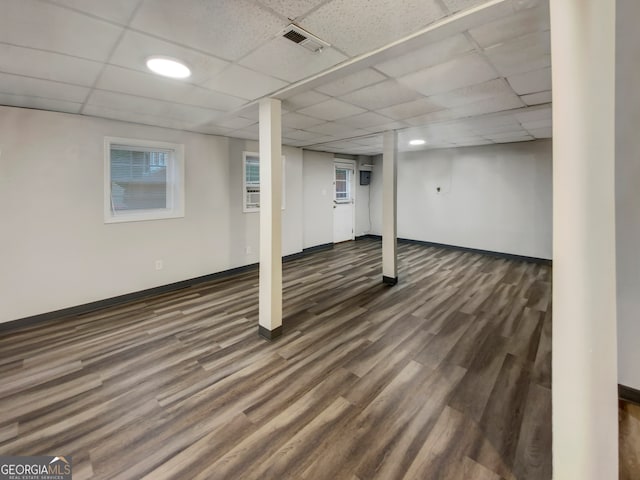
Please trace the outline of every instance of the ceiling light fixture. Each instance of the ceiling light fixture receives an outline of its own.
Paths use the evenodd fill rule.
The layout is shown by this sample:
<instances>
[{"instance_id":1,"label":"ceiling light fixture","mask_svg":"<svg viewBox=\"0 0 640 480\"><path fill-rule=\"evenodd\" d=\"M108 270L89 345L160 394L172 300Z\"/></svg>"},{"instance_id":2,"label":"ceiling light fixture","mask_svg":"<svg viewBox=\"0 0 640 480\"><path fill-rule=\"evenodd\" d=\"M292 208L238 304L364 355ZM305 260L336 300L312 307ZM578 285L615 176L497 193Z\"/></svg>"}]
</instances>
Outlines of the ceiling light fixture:
<instances>
[{"instance_id":1,"label":"ceiling light fixture","mask_svg":"<svg viewBox=\"0 0 640 480\"><path fill-rule=\"evenodd\" d=\"M421 139L415 139L409 141L409 145L414 146L424 145L426 142L425 140Z\"/></svg>"},{"instance_id":2,"label":"ceiling light fixture","mask_svg":"<svg viewBox=\"0 0 640 480\"><path fill-rule=\"evenodd\" d=\"M148 57L146 63L147 67L154 73L171 78L183 79L191 76L191 71L185 64L178 60L167 57L158 56Z\"/></svg>"}]
</instances>

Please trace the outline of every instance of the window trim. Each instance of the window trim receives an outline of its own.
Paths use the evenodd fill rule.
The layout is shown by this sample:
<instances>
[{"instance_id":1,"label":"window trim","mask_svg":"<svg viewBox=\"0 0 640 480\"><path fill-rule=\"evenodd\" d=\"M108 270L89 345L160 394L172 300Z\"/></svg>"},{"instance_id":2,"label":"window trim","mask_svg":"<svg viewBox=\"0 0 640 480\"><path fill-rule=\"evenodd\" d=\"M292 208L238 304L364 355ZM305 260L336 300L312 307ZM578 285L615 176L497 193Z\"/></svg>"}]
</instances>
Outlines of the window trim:
<instances>
[{"instance_id":1,"label":"window trim","mask_svg":"<svg viewBox=\"0 0 640 480\"><path fill-rule=\"evenodd\" d=\"M260 207L247 207L247 192L246 171L247 157L257 157L260 163L260 157L259 152L243 151L242 170L242 196L243 194L242 203L243 213L255 213L260 211ZM286 185L285 179L286 179L285 171L286 173L286 159L284 155L282 157L282 204L281 209L285 211Z\"/></svg>"},{"instance_id":2,"label":"window trim","mask_svg":"<svg viewBox=\"0 0 640 480\"><path fill-rule=\"evenodd\" d=\"M355 193L354 189L355 179L355 164L348 163L334 162L334 196L333 200L335 204L351 204L355 203ZM347 174L346 185L347 189L346 192L349 197L345 199L337 199L337 185L336 170L345 170L351 173Z\"/></svg>"},{"instance_id":3,"label":"window trim","mask_svg":"<svg viewBox=\"0 0 640 480\"><path fill-rule=\"evenodd\" d=\"M180 218L185 216L184 157L184 145L180 144L149 140L118 137L104 137L104 224ZM112 145L151 150L155 149L172 151L167 168L167 208L159 209L148 209L114 212L112 208L111 197L111 149Z\"/></svg>"},{"instance_id":4,"label":"window trim","mask_svg":"<svg viewBox=\"0 0 640 480\"><path fill-rule=\"evenodd\" d=\"M248 187L246 179L247 171L247 157L258 157L258 166L259 164L259 153L246 151L243 151L242 172L242 178L243 210L244 213L259 212L260 207L251 207L247 206L247 189ZM260 187L260 180L257 185Z\"/></svg>"}]
</instances>

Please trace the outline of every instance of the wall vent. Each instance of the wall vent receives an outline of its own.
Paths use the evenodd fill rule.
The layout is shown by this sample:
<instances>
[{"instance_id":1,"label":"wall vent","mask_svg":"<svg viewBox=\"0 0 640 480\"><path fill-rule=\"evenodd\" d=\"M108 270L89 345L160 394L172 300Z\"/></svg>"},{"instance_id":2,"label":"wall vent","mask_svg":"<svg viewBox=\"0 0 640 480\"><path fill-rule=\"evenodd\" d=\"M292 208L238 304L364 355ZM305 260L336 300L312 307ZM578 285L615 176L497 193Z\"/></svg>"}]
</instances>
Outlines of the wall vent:
<instances>
[{"instance_id":1,"label":"wall vent","mask_svg":"<svg viewBox=\"0 0 640 480\"><path fill-rule=\"evenodd\" d=\"M283 37L313 52L317 53L322 52L323 49L331 45L296 25L290 24L282 33Z\"/></svg>"}]
</instances>

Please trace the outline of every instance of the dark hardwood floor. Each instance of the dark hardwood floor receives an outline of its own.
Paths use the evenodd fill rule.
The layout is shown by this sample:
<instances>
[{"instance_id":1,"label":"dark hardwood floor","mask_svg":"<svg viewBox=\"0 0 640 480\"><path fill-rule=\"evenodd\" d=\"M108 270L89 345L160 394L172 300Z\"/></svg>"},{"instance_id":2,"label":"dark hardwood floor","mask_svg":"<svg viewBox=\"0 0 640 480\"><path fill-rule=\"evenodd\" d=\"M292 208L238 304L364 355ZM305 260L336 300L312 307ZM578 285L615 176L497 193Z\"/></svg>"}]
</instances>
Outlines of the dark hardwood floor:
<instances>
[{"instance_id":1,"label":"dark hardwood floor","mask_svg":"<svg viewBox=\"0 0 640 480\"><path fill-rule=\"evenodd\" d=\"M619 401L619 425L620 447L619 453L620 469L619 480L636 480L640 479L640 405L633 404L625 401Z\"/></svg>"},{"instance_id":2,"label":"dark hardwood floor","mask_svg":"<svg viewBox=\"0 0 640 480\"><path fill-rule=\"evenodd\" d=\"M284 337L270 343L257 336L257 271L116 307L1 335L0 340L0 455L72 455L75 479L326 479L547 480L551 478L551 267L417 245L399 244L400 283L392 288L381 284L380 242L361 239L284 264Z\"/></svg>"}]
</instances>

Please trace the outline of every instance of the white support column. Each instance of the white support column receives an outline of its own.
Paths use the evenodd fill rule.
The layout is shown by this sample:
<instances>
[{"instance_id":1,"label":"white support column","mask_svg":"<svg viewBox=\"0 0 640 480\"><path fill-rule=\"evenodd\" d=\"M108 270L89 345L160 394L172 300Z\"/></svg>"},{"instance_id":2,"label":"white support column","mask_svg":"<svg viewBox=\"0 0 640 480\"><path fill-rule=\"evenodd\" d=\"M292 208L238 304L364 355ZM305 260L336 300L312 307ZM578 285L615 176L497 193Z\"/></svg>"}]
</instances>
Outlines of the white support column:
<instances>
[{"instance_id":1,"label":"white support column","mask_svg":"<svg viewBox=\"0 0 640 480\"><path fill-rule=\"evenodd\" d=\"M281 226L282 184L281 119L281 101L276 99L262 99L259 104L259 142L260 164L260 252L259 287L259 334L269 340L282 335L282 230Z\"/></svg>"},{"instance_id":2,"label":"white support column","mask_svg":"<svg viewBox=\"0 0 640 480\"><path fill-rule=\"evenodd\" d=\"M382 167L383 177L383 196L382 200L383 204L382 209L383 216L382 239L382 245L383 283L391 285L395 285L398 281L397 268L397 152L397 131L388 131L383 134L383 163Z\"/></svg>"},{"instance_id":3,"label":"white support column","mask_svg":"<svg viewBox=\"0 0 640 480\"><path fill-rule=\"evenodd\" d=\"M553 363L552 375L554 480L597 480L618 478L617 381L614 173L615 145L614 100L615 70L615 0L551 0L551 25L553 92Z\"/></svg>"}]
</instances>

